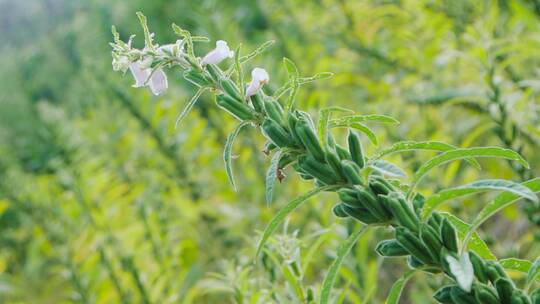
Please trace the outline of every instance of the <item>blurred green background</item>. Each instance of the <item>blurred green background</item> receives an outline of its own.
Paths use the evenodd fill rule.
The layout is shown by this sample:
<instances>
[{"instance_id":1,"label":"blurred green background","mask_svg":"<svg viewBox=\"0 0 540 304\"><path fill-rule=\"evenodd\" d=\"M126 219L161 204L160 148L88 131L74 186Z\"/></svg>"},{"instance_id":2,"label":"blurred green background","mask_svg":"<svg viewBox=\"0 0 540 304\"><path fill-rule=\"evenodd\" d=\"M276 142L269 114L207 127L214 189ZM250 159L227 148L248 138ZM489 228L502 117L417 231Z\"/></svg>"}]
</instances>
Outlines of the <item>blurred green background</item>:
<instances>
[{"instance_id":1,"label":"blurred green background","mask_svg":"<svg viewBox=\"0 0 540 304\"><path fill-rule=\"evenodd\" d=\"M305 303L310 294L319 295L321 282L337 248L356 224L349 220L338 220L329 212L336 198L327 194L312 200L294 213L284 229L280 229L257 264L252 263L260 231L280 206L312 186L292 174L277 186L274 205L267 206L264 199L264 174L269 161L261 151L264 143L255 131L245 132L236 140L234 165L239 191L234 193L226 179L221 150L227 134L234 128L234 120L215 108L211 95L205 95L179 129L173 128L176 117L194 91L176 70L168 71L170 89L161 97L152 97L147 90L131 88L133 80L111 70L110 27L116 25L123 39L135 32L135 46L143 47L142 31L134 12L143 11L160 45L177 40L169 25L173 22L197 34L228 41L232 48L241 43L246 52L271 39L277 44L249 64L266 68L271 76L270 86L278 87L287 77L280 60L285 56L295 61L304 76L328 70L336 74L333 78L306 86L298 95L297 105L313 113L323 105L345 106L361 113L391 114L402 122L398 127L377 127L381 147L400 140L441 140L460 146L497 145L517 150L531 163L531 171L503 161L482 161L482 172L455 162L430 175L420 190L425 194L481 178L505 178L520 182L540 175L540 0L494 1L438 0L226 0L148 0L0 0L0 303ZM340 270L333 301L347 303L382 303L391 284L406 270L405 260L383 260L373 252L375 243L390 232L374 228L362 237ZM534 258L540 256L540 206L524 202L507 209L482 227L481 234L498 257ZM418 273L406 288L402 303L432 303L431 294L445 278ZM484 195L453 202L445 207L468 221L493 195ZM413 171L429 154L408 154L390 160ZM213 47L213 42L199 45L198 54L202 56ZM370 153L379 148L364 142Z\"/></svg>"}]
</instances>

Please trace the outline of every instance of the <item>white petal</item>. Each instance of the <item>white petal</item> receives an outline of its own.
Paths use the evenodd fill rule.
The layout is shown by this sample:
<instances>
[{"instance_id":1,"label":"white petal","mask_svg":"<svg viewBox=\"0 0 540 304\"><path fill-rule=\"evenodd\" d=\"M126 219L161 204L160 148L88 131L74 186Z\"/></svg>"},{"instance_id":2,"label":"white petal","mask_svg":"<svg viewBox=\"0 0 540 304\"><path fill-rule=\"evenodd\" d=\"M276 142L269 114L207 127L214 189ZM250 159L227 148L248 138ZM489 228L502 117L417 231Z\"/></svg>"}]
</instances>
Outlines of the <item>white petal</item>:
<instances>
[{"instance_id":1,"label":"white petal","mask_svg":"<svg viewBox=\"0 0 540 304\"><path fill-rule=\"evenodd\" d=\"M201 63L202 65L211 64L217 64L221 62L223 60L227 58L231 58L234 56L234 52L230 50L226 42L222 40L218 40L216 43L216 48L208 53L202 60Z\"/></svg>"},{"instance_id":2,"label":"white petal","mask_svg":"<svg viewBox=\"0 0 540 304\"><path fill-rule=\"evenodd\" d=\"M252 71L251 76L252 74L252 79L248 86L246 90L246 95L247 97L255 95L262 87L265 84L269 81L269 76L265 69L259 68L254 68Z\"/></svg>"},{"instance_id":3,"label":"white petal","mask_svg":"<svg viewBox=\"0 0 540 304\"><path fill-rule=\"evenodd\" d=\"M164 73L162 69L157 69L152 75L149 82L149 86L151 90L154 95L159 95L166 91L168 87L168 82L166 74Z\"/></svg>"},{"instance_id":4,"label":"white petal","mask_svg":"<svg viewBox=\"0 0 540 304\"><path fill-rule=\"evenodd\" d=\"M147 69L142 69L139 61L136 62L134 62L129 65L129 68L135 80L135 85L134 83L133 87L143 87L149 75L149 73Z\"/></svg>"},{"instance_id":5,"label":"white petal","mask_svg":"<svg viewBox=\"0 0 540 304\"><path fill-rule=\"evenodd\" d=\"M448 262L451 272L458 284L464 291L469 292L471 291L471 288L474 277L474 272L472 264L470 261L468 252L464 252L460 257L459 261L450 255L446 257L446 261Z\"/></svg>"}]
</instances>

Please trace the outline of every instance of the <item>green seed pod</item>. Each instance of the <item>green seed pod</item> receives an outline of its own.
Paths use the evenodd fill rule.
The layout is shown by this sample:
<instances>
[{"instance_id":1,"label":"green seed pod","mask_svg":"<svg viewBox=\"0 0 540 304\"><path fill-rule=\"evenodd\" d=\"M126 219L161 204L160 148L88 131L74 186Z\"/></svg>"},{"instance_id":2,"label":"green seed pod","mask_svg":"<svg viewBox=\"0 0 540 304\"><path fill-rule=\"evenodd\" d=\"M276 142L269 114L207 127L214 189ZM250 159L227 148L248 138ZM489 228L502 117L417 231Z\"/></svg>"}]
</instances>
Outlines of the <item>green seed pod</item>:
<instances>
[{"instance_id":1,"label":"green seed pod","mask_svg":"<svg viewBox=\"0 0 540 304\"><path fill-rule=\"evenodd\" d=\"M303 171L317 179L328 185L337 183L337 181L331 168L326 164L319 162L310 156L303 155L298 158L298 162Z\"/></svg>"},{"instance_id":2,"label":"green seed pod","mask_svg":"<svg viewBox=\"0 0 540 304\"><path fill-rule=\"evenodd\" d=\"M284 113L283 109L278 101L274 99L270 98L266 98L263 103L265 111L268 117L274 120L284 126Z\"/></svg>"},{"instance_id":3,"label":"green seed pod","mask_svg":"<svg viewBox=\"0 0 540 304\"><path fill-rule=\"evenodd\" d=\"M445 286L436 291L437 292L433 295L434 299L441 303L446 304L454 304L454 303L451 297L451 290L454 288L460 288L455 285L451 285L449 286Z\"/></svg>"},{"instance_id":4,"label":"green seed pod","mask_svg":"<svg viewBox=\"0 0 540 304\"><path fill-rule=\"evenodd\" d=\"M201 73L194 70L187 70L183 72L183 77L187 80L195 85L200 87L205 86L211 84L211 80L205 77L205 75Z\"/></svg>"},{"instance_id":5,"label":"green seed pod","mask_svg":"<svg viewBox=\"0 0 540 304\"><path fill-rule=\"evenodd\" d=\"M345 212L344 208L344 204L336 204L332 209L333 212L335 216L342 218L345 218L350 216Z\"/></svg>"},{"instance_id":6,"label":"green seed pod","mask_svg":"<svg viewBox=\"0 0 540 304\"><path fill-rule=\"evenodd\" d=\"M481 258L473 251L469 251L469 256L472 266L473 264L474 273L477 279L482 283L486 283L488 282L488 278L486 272L486 268L485 264Z\"/></svg>"},{"instance_id":7,"label":"green seed pod","mask_svg":"<svg viewBox=\"0 0 540 304\"><path fill-rule=\"evenodd\" d=\"M313 180L314 178L314 177L308 174L300 172L297 172L300 177L304 180ZM296 171L298 171L297 169Z\"/></svg>"},{"instance_id":8,"label":"green seed pod","mask_svg":"<svg viewBox=\"0 0 540 304\"><path fill-rule=\"evenodd\" d=\"M495 284L494 284L497 291L499 297L502 303L512 303L512 296L514 291L514 287L512 282L509 279L505 278L500 278L496 280Z\"/></svg>"},{"instance_id":9,"label":"green seed pod","mask_svg":"<svg viewBox=\"0 0 540 304\"><path fill-rule=\"evenodd\" d=\"M240 120L252 120L255 118L254 114L251 110L246 104L239 102L232 98L225 95L221 94L216 96L216 104L220 107L228 112Z\"/></svg>"},{"instance_id":10,"label":"green seed pod","mask_svg":"<svg viewBox=\"0 0 540 304\"><path fill-rule=\"evenodd\" d=\"M336 144L335 148L337 153L341 160L352 160L351 156L348 150L338 144Z\"/></svg>"},{"instance_id":11,"label":"green seed pod","mask_svg":"<svg viewBox=\"0 0 540 304\"><path fill-rule=\"evenodd\" d=\"M258 113L263 113L264 109L264 105L263 96L262 97L261 93L257 93L257 94L250 96L250 100L253 107Z\"/></svg>"},{"instance_id":12,"label":"green seed pod","mask_svg":"<svg viewBox=\"0 0 540 304\"><path fill-rule=\"evenodd\" d=\"M340 159L339 158L336 153L330 150L324 153L325 157L326 163L329 164L335 173L335 175L339 177L341 181L345 181L346 179L342 168Z\"/></svg>"},{"instance_id":13,"label":"green seed pod","mask_svg":"<svg viewBox=\"0 0 540 304\"><path fill-rule=\"evenodd\" d=\"M500 302L495 292L490 288L486 286L478 284L475 288L475 297L478 303L485 304L500 304Z\"/></svg>"},{"instance_id":14,"label":"green seed pod","mask_svg":"<svg viewBox=\"0 0 540 304\"><path fill-rule=\"evenodd\" d=\"M296 134L298 135L302 143L306 148L313 156L317 160L321 162L325 161L324 153L320 145L317 137L313 129L305 119L300 118L297 123L295 127Z\"/></svg>"},{"instance_id":15,"label":"green seed pod","mask_svg":"<svg viewBox=\"0 0 540 304\"><path fill-rule=\"evenodd\" d=\"M515 291L513 291L510 304L530 304L531 302L529 298L520 290L516 289L513 290Z\"/></svg>"},{"instance_id":16,"label":"green seed pod","mask_svg":"<svg viewBox=\"0 0 540 304\"><path fill-rule=\"evenodd\" d=\"M412 231L418 231L418 226L419 222L417 218L410 216L411 212L407 211L408 205L402 203L402 201L398 199L395 195L380 195L381 199L383 199L386 205L395 218L402 226L406 227Z\"/></svg>"},{"instance_id":17,"label":"green seed pod","mask_svg":"<svg viewBox=\"0 0 540 304\"><path fill-rule=\"evenodd\" d=\"M287 123L292 136L295 141L296 142L300 145L302 142L300 138L296 132L296 125L298 121L297 114L294 112L289 112L287 116Z\"/></svg>"},{"instance_id":18,"label":"green seed pod","mask_svg":"<svg viewBox=\"0 0 540 304\"><path fill-rule=\"evenodd\" d=\"M371 192L363 188L356 186L356 193L357 197L370 212L374 215L382 222L389 220L391 217L391 215L387 213L383 206Z\"/></svg>"},{"instance_id":19,"label":"green seed pod","mask_svg":"<svg viewBox=\"0 0 540 304\"><path fill-rule=\"evenodd\" d=\"M205 66L208 72L214 81L219 82L220 79L223 78L223 74L218 66L213 64L209 64Z\"/></svg>"},{"instance_id":20,"label":"green seed pod","mask_svg":"<svg viewBox=\"0 0 540 304\"><path fill-rule=\"evenodd\" d=\"M423 207L425 202L425 197L418 193L413 197L412 203L415 213L419 216Z\"/></svg>"},{"instance_id":21,"label":"green seed pod","mask_svg":"<svg viewBox=\"0 0 540 304\"><path fill-rule=\"evenodd\" d=\"M410 254L397 242L397 240L392 239L390 240L384 240L378 243L375 250L378 253L382 256L386 257L390 257L405 256Z\"/></svg>"},{"instance_id":22,"label":"green seed pod","mask_svg":"<svg viewBox=\"0 0 540 304\"><path fill-rule=\"evenodd\" d=\"M451 292L450 294L452 299L455 304L473 304L477 303L475 298L474 298L473 294L465 292L465 291L458 287L456 288L452 288Z\"/></svg>"},{"instance_id":23,"label":"green seed pod","mask_svg":"<svg viewBox=\"0 0 540 304\"><path fill-rule=\"evenodd\" d=\"M290 154L291 153L286 153L288 154L284 154L280 159L278 164L278 168L283 169L294 161L296 160L296 158L295 156Z\"/></svg>"},{"instance_id":24,"label":"green seed pod","mask_svg":"<svg viewBox=\"0 0 540 304\"><path fill-rule=\"evenodd\" d=\"M413 256L409 256L407 259L407 263L410 268L414 268L416 269L421 267L425 267L425 263L424 263L418 259Z\"/></svg>"},{"instance_id":25,"label":"green seed pod","mask_svg":"<svg viewBox=\"0 0 540 304\"><path fill-rule=\"evenodd\" d=\"M334 138L332 134L329 132L328 131L327 138L327 150L335 151L336 147L336 143Z\"/></svg>"},{"instance_id":26,"label":"green seed pod","mask_svg":"<svg viewBox=\"0 0 540 304\"><path fill-rule=\"evenodd\" d=\"M355 132L351 130L349 130L348 139L348 146L350 154L352 159L360 168L364 168L365 164L365 161L362 147L359 135Z\"/></svg>"},{"instance_id":27,"label":"green seed pod","mask_svg":"<svg viewBox=\"0 0 540 304\"><path fill-rule=\"evenodd\" d=\"M358 172L359 171L359 167L353 162L349 160L342 160L341 162L341 166L344 174L348 182L354 185L362 185L362 181L360 176Z\"/></svg>"},{"instance_id":28,"label":"green seed pod","mask_svg":"<svg viewBox=\"0 0 540 304\"><path fill-rule=\"evenodd\" d=\"M279 125L278 123L271 119L265 119L262 125L262 129L266 136L270 140L276 145L280 147L286 147L291 146L295 143L291 137L284 128Z\"/></svg>"},{"instance_id":29,"label":"green seed pod","mask_svg":"<svg viewBox=\"0 0 540 304\"><path fill-rule=\"evenodd\" d=\"M536 290L530 295L532 304L540 304L540 288L539 288Z\"/></svg>"},{"instance_id":30,"label":"green seed pod","mask_svg":"<svg viewBox=\"0 0 540 304\"><path fill-rule=\"evenodd\" d=\"M449 251L457 253L458 251L458 247L456 230L455 229L448 219L444 218L441 224L440 231L440 233L443 244Z\"/></svg>"},{"instance_id":31,"label":"green seed pod","mask_svg":"<svg viewBox=\"0 0 540 304\"><path fill-rule=\"evenodd\" d=\"M374 193L379 194L386 195L395 190L391 184L386 181L383 177L374 175L369 176L369 185L372 190Z\"/></svg>"},{"instance_id":32,"label":"green seed pod","mask_svg":"<svg viewBox=\"0 0 540 304\"><path fill-rule=\"evenodd\" d=\"M395 233L396 239L403 248L408 251L411 255L419 260L425 264L429 264L433 261L428 253L428 250L417 236L414 235L411 231L406 228L401 227L397 227Z\"/></svg>"},{"instance_id":33,"label":"green seed pod","mask_svg":"<svg viewBox=\"0 0 540 304\"><path fill-rule=\"evenodd\" d=\"M221 87L225 93L226 93L231 97L239 102L244 103L244 100L240 93L240 92L236 85L232 80L225 78L221 78L219 82Z\"/></svg>"},{"instance_id":34,"label":"green seed pod","mask_svg":"<svg viewBox=\"0 0 540 304\"><path fill-rule=\"evenodd\" d=\"M443 220L442 219L442 218L435 216L435 213L432 213L430 217L428 219L427 223L433 228L437 231L440 231L440 223L439 219Z\"/></svg>"},{"instance_id":35,"label":"green seed pod","mask_svg":"<svg viewBox=\"0 0 540 304\"><path fill-rule=\"evenodd\" d=\"M487 261L485 264L485 268L486 274L489 280L490 281L494 284L498 279L503 278L507 278L507 276L504 270L501 265L496 262L492 261Z\"/></svg>"},{"instance_id":36,"label":"green seed pod","mask_svg":"<svg viewBox=\"0 0 540 304\"><path fill-rule=\"evenodd\" d=\"M422 242L426 245L432 258L436 261L440 259L439 256L442 247L442 243L439 237L438 232L428 225L423 225L420 230L420 234Z\"/></svg>"},{"instance_id":37,"label":"green seed pod","mask_svg":"<svg viewBox=\"0 0 540 304\"><path fill-rule=\"evenodd\" d=\"M339 197L341 201L348 205L352 207L364 207L358 199L356 195L356 191L352 189L346 188L342 188L337 191Z\"/></svg>"},{"instance_id":38,"label":"green seed pod","mask_svg":"<svg viewBox=\"0 0 540 304\"><path fill-rule=\"evenodd\" d=\"M368 225L371 224L379 223L379 220L370 213L367 209L361 208L353 208L349 206L345 205L343 208L346 213L350 215L350 216L363 223Z\"/></svg>"}]
</instances>

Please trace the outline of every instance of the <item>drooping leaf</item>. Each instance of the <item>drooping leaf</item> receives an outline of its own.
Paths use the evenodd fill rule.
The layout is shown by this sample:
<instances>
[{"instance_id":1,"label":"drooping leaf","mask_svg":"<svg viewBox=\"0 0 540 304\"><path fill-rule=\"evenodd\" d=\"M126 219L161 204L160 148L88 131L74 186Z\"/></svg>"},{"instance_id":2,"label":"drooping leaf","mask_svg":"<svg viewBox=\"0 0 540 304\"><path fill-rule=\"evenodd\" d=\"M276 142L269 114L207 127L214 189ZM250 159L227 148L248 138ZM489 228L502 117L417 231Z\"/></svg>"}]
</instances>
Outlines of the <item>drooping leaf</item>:
<instances>
[{"instance_id":1,"label":"drooping leaf","mask_svg":"<svg viewBox=\"0 0 540 304\"><path fill-rule=\"evenodd\" d=\"M533 282L540 274L540 257L535 260L535 261L531 266L527 274L526 282L526 286L527 288L530 287Z\"/></svg>"},{"instance_id":2,"label":"drooping leaf","mask_svg":"<svg viewBox=\"0 0 540 304\"><path fill-rule=\"evenodd\" d=\"M187 116L192 109L195 104L198 100L199 98L205 91L209 89L210 88L205 87L201 87L195 94L188 102L182 111L177 118L175 124L175 128L177 128L185 117Z\"/></svg>"},{"instance_id":3,"label":"drooping leaf","mask_svg":"<svg viewBox=\"0 0 540 304\"><path fill-rule=\"evenodd\" d=\"M339 187L335 185L330 185L328 186L318 187L300 196L289 202L282 208L278 212L272 219L266 227L263 232L261 239L258 244L256 254L257 257L261 250L270 236L275 230L278 226L285 218L289 214L297 208L301 204L311 197L323 191L331 190Z\"/></svg>"},{"instance_id":4,"label":"drooping leaf","mask_svg":"<svg viewBox=\"0 0 540 304\"><path fill-rule=\"evenodd\" d=\"M278 166L282 155L282 151L278 150L273 156L271 160L271 163L266 174L266 180L265 195L268 206L272 201L273 191L277 175Z\"/></svg>"},{"instance_id":5,"label":"drooping leaf","mask_svg":"<svg viewBox=\"0 0 540 304\"><path fill-rule=\"evenodd\" d=\"M489 260L496 260L496 258L487 245L480 237L477 233L473 233L470 238L468 249L476 253L483 258ZM451 214L442 211L441 215L445 216L453 225L456 229L458 234L459 239L463 240L466 234L469 229L470 225L457 217Z\"/></svg>"},{"instance_id":6,"label":"drooping leaf","mask_svg":"<svg viewBox=\"0 0 540 304\"><path fill-rule=\"evenodd\" d=\"M378 140L374 132L368 127L360 123L353 122L353 123L336 124L332 124L330 121L329 126L329 128L342 127L349 127L358 130L366 135L372 143L376 146L378 145Z\"/></svg>"},{"instance_id":7,"label":"drooping leaf","mask_svg":"<svg viewBox=\"0 0 540 304\"><path fill-rule=\"evenodd\" d=\"M385 302L385 304L398 304L402 293L403 289L408 281L412 278L416 271L415 268L404 273L392 286Z\"/></svg>"},{"instance_id":8,"label":"drooping leaf","mask_svg":"<svg viewBox=\"0 0 540 304\"><path fill-rule=\"evenodd\" d=\"M457 149L457 147L443 142L435 141L425 141L421 142L413 141L403 141L393 144L392 146L381 151L371 158L371 159L375 160L394 153L410 151L419 150L446 151ZM478 168L480 168L479 164L476 160L472 159L466 159L470 164Z\"/></svg>"},{"instance_id":9,"label":"drooping leaf","mask_svg":"<svg viewBox=\"0 0 540 304\"><path fill-rule=\"evenodd\" d=\"M474 148L460 148L444 152L432 158L422 165L416 172L414 176L410 191L412 191L421 180L431 169L451 161L474 157L491 157L507 159L517 161L525 167L529 167L528 163L515 151L498 147L476 147Z\"/></svg>"},{"instance_id":10,"label":"drooping leaf","mask_svg":"<svg viewBox=\"0 0 540 304\"><path fill-rule=\"evenodd\" d=\"M480 192L492 190L496 190L514 193L521 197L524 197L533 200L537 200L536 195L528 188L518 183L512 181L499 179L488 179L486 180L481 180L465 185L454 188L443 190L429 197L425 202L422 211L422 218L427 219L431 213L439 206L446 201L456 198Z\"/></svg>"},{"instance_id":11,"label":"drooping leaf","mask_svg":"<svg viewBox=\"0 0 540 304\"><path fill-rule=\"evenodd\" d=\"M400 168L396 165L392 163L382 160L377 160L373 162L372 162L370 166L377 171L383 174L384 175L395 177L406 177L406 173Z\"/></svg>"},{"instance_id":12,"label":"drooping leaf","mask_svg":"<svg viewBox=\"0 0 540 304\"><path fill-rule=\"evenodd\" d=\"M479 226L493 215L499 211L519 200L522 197L512 192L505 192L500 194L493 200L484 207L479 213L473 221L470 227L467 232L464 243L465 247L469 239ZM538 178L532 179L521 184L522 185L530 189L531 192L540 192L540 177Z\"/></svg>"},{"instance_id":13,"label":"drooping leaf","mask_svg":"<svg viewBox=\"0 0 540 304\"><path fill-rule=\"evenodd\" d=\"M236 191L236 185L234 179L231 161L232 159L232 148L234 141L241 129L245 126L249 125L251 123L248 121L243 121L230 133L226 140L223 157L225 162L226 172L229 180L234 190Z\"/></svg>"},{"instance_id":14,"label":"drooping leaf","mask_svg":"<svg viewBox=\"0 0 540 304\"><path fill-rule=\"evenodd\" d=\"M347 116L332 120L330 122L331 125L340 125L361 122L376 122L380 123L399 124L399 121L392 117L391 116L374 114L369 114L367 115L353 115Z\"/></svg>"},{"instance_id":15,"label":"drooping leaf","mask_svg":"<svg viewBox=\"0 0 540 304\"><path fill-rule=\"evenodd\" d=\"M363 226L363 227L350 235L343 243L339 245L336 258L332 263L323 281L321 292L320 301L321 304L327 304L329 300L331 291L333 286L339 269L345 257L349 252L360 237L367 229L367 226Z\"/></svg>"},{"instance_id":16,"label":"drooping leaf","mask_svg":"<svg viewBox=\"0 0 540 304\"><path fill-rule=\"evenodd\" d=\"M318 129L318 133L321 143L321 147L326 147L327 142L328 138L328 124L330 117L333 112L353 112L353 111L345 108L334 106L330 107L328 107L322 108L319 112Z\"/></svg>"}]
</instances>

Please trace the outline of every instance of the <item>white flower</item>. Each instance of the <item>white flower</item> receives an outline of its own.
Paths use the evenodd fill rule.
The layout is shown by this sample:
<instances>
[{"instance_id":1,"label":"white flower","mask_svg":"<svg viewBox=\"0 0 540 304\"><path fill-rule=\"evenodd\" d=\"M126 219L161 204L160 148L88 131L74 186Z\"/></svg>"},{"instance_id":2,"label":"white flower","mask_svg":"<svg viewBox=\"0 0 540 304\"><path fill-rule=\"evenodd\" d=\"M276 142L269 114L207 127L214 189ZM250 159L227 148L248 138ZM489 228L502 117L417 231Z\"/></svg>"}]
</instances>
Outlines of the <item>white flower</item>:
<instances>
[{"instance_id":1,"label":"white flower","mask_svg":"<svg viewBox=\"0 0 540 304\"><path fill-rule=\"evenodd\" d=\"M161 68L159 68L152 72L152 68L146 68L146 63L140 60L130 64L129 68L135 80L133 87L143 87L147 85L151 88L150 89L154 95L159 95L163 93L168 87L168 83L166 75Z\"/></svg>"},{"instance_id":2,"label":"white flower","mask_svg":"<svg viewBox=\"0 0 540 304\"><path fill-rule=\"evenodd\" d=\"M227 58L232 58L234 55L234 51L231 51L228 46L226 42L222 40L218 40L216 43L216 48L208 53L209 54L205 55L201 62L202 65L211 64L217 64L221 62L223 60Z\"/></svg>"},{"instance_id":3,"label":"white flower","mask_svg":"<svg viewBox=\"0 0 540 304\"><path fill-rule=\"evenodd\" d=\"M168 83L166 74L165 74L161 68L160 68L156 70L155 70L151 76L149 82L149 86L153 94L157 96L165 92L168 87Z\"/></svg>"},{"instance_id":4,"label":"white flower","mask_svg":"<svg viewBox=\"0 0 540 304\"><path fill-rule=\"evenodd\" d=\"M459 260L449 255L446 257L446 261L448 262L451 272L461 289L467 292L470 292L474 277L474 272L472 264L470 260L468 252L464 252L461 256Z\"/></svg>"},{"instance_id":5,"label":"white flower","mask_svg":"<svg viewBox=\"0 0 540 304\"><path fill-rule=\"evenodd\" d=\"M246 95L247 97L255 95L262 87L265 84L269 81L269 76L266 70L265 70L261 68L254 68L251 73L252 79L250 83L248 85L246 91Z\"/></svg>"},{"instance_id":6,"label":"white flower","mask_svg":"<svg viewBox=\"0 0 540 304\"><path fill-rule=\"evenodd\" d=\"M130 65L130 62L128 57L123 55L119 55L121 56L116 56L114 57L112 63L114 72L115 71L119 71L126 72Z\"/></svg>"}]
</instances>

